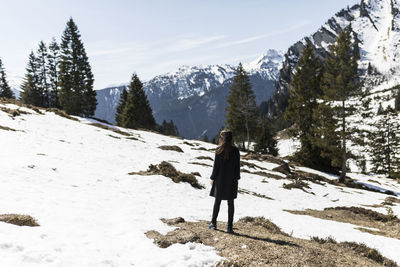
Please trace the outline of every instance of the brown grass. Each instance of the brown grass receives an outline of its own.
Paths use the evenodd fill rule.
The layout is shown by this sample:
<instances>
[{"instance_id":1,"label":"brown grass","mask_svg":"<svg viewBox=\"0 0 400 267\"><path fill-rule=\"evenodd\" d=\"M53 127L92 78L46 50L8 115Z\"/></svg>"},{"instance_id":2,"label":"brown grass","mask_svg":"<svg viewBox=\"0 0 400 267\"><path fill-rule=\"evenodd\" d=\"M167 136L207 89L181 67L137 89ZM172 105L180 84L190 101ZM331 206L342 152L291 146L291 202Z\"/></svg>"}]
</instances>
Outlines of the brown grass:
<instances>
[{"instance_id":1,"label":"brown grass","mask_svg":"<svg viewBox=\"0 0 400 267\"><path fill-rule=\"evenodd\" d=\"M179 146L173 145L169 146L171 145L166 145L162 146L159 146L158 148L163 150L167 150L174 151L182 153L184 152Z\"/></svg>"},{"instance_id":2,"label":"brown grass","mask_svg":"<svg viewBox=\"0 0 400 267\"><path fill-rule=\"evenodd\" d=\"M93 123L89 124L89 125L97 127L103 129L108 130L121 135L126 136L131 136L130 134L119 130L100 123Z\"/></svg>"},{"instance_id":3,"label":"brown grass","mask_svg":"<svg viewBox=\"0 0 400 267\"><path fill-rule=\"evenodd\" d=\"M12 128L8 128L10 127L0 125L0 130L13 131L18 131Z\"/></svg>"},{"instance_id":4,"label":"brown grass","mask_svg":"<svg viewBox=\"0 0 400 267\"><path fill-rule=\"evenodd\" d=\"M40 226L34 218L28 215L12 214L4 214L0 215L0 221L20 226Z\"/></svg>"},{"instance_id":5,"label":"brown grass","mask_svg":"<svg viewBox=\"0 0 400 267\"><path fill-rule=\"evenodd\" d=\"M313 266L376 266L380 264L387 266L397 266L394 262L380 255L378 251L371 249L364 245L350 242L339 243L323 242L294 238L281 231L279 227L268 220L261 217L254 218L250 217L244 217L234 224L234 228L235 234L228 234L224 231L220 230L209 230L207 226L208 222L204 221L196 222L187 222L180 218L162 221L178 228L165 235L163 235L155 231L150 231L145 234L150 238L154 239L154 243L161 247L167 247L176 243L180 243L195 242L214 247L218 252L218 254L226 259L216 264L216 266ZM227 224L218 222L218 229L225 229Z\"/></svg>"},{"instance_id":6,"label":"brown grass","mask_svg":"<svg viewBox=\"0 0 400 267\"><path fill-rule=\"evenodd\" d=\"M67 114L64 110L62 110L55 108L50 108L46 109L47 111L55 113L55 114L68 119L76 121L78 121L80 120L76 118L71 116L72 115Z\"/></svg>"},{"instance_id":7,"label":"brown grass","mask_svg":"<svg viewBox=\"0 0 400 267\"><path fill-rule=\"evenodd\" d=\"M129 175L162 175L169 178L174 182L177 183L184 182L188 183L193 187L197 189L204 189L205 187L199 183L197 179L194 174L189 174L178 171L175 168L171 163L164 161L157 165L150 165L147 171L133 172L129 173Z\"/></svg>"},{"instance_id":8,"label":"brown grass","mask_svg":"<svg viewBox=\"0 0 400 267\"><path fill-rule=\"evenodd\" d=\"M372 234L380 235L395 238L400 239L400 219L371 210L359 207L335 207L333 208L326 208L323 210L317 210L307 209L303 211L286 211L294 214L305 215L313 216L313 217L341 222L350 223L359 226L357 229L361 231L368 232ZM364 227L371 228L375 228L380 230L378 231L371 230Z\"/></svg>"},{"instance_id":9,"label":"brown grass","mask_svg":"<svg viewBox=\"0 0 400 267\"><path fill-rule=\"evenodd\" d=\"M190 164L202 166L208 167L212 167L212 165L199 162L187 162Z\"/></svg>"},{"instance_id":10,"label":"brown grass","mask_svg":"<svg viewBox=\"0 0 400 267\"><path fill-rule=\"evenodd\" d=\"M205 160L209 160L213 161L213 159L211 157L207 156L199 156L197 157L196 158L196 159Z\"/></svg>"}]
</instances>

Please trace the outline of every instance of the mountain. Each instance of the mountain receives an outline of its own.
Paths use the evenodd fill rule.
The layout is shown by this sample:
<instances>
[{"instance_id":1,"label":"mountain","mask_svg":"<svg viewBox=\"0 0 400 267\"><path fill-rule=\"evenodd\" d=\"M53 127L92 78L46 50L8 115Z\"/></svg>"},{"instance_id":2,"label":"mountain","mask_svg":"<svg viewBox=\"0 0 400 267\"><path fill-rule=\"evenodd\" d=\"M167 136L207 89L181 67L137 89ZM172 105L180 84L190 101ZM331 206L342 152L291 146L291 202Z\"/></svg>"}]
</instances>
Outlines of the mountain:
<instances>
[{"instance_id":1,"label":"mountain","mask_svg":"<svg viewBox=\"0 0 400 267\"><path fill-rule=\"evenodd\" d=\"M299 41L290 47L284 56L284 60L276 86L276 90L268 106L268 114L275 114L286 109L289 93L289 86L295 66L308 39L311 42L315 52L320 59L324 59L328 54L329 45L335 42L339 32L350 25L356 36L360 48L361 58L359 64L360 70L368 76L365 79L374 80L375 87L382 83L386 83L388 87L399 84L400 64L400 48L399 44L400 38L400 0L362 0L359 4L343 9L332 17L313 34ZM367 74L369 64L375 72Z\"/></svg>"},{"instance_id":2,"label":"mountain","mask_svg":"<svg viewBox=\"0 0 400 267\"><path fill-rule=\"evenodd\" d=\"M205 134L212 138L224 124L225 118L226 99L236 66L226 65L183 66L172 72L157 76L143 84L153 111L154 117L159 124L164 120L173 120L177 126L181 135L187 138L198 138ZM275 83L283 60L283 53L275 50L268 50L267 53L252 62L243 64L250 77L258 104L270 98L274 90ZM120 86L97 90L97 96L98 104L95 117L115 123L115 110L119 100L120 94L125 86Z\"/></svg>"}]
</instances>

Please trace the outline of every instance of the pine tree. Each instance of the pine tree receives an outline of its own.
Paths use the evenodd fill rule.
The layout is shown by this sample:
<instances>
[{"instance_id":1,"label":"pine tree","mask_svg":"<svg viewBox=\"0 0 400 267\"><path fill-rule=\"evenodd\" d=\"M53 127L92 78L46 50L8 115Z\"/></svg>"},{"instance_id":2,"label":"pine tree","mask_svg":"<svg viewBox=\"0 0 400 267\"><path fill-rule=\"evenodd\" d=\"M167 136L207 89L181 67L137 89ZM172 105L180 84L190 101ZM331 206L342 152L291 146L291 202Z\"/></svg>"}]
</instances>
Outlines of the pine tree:
<instances>
[{"instance_id":1,"label":"pine tree","mask_svg":"<svg viewBox=\"0 0 400 267\"><path fill-rule=\"evenodd\" d=\"M313 115L318 105L318 100L322 94L320 86L322 69L322 65L316 57L315 57L311 43L308 41L296 66L291 83L291 89L290 93L289 104L285 112L285 116L286 120L294 124L293 130L289 132L292 136L298 137L301 144L300 150L295 154L294 158L299 162L309 167L320 168L323 160L320 156L321 152L318 146L315 145L314 139L318 137L316 131L316 119Z\"/></svg>"},{"instance_id":2,"label":"pine tree","mask_svg":"<svg viewBox=\"0 0 400 267\"><path fill-rule=\"evenodd\" d=\"M167 121L163 120L162 124L158 126L158 132L162 133L161 134L173 136L179 136L179 132L177 127L171 119L170 122L165 122Z\"/></svg>"},{"instance_id":3,"label":"pine tree","mask_svg":"<svg viewBox=\"0 0 400 267\"><path fill-rule=\"evenodd\" d=\"M41 96L40 106L43 107L49 107L50 97L47 68L48 68L47 63L48 53L47 48L44 42L42 40L39 44L39 48L38 48L36 57L37 63L36 63L38 74L38 89Z\"/></svg>"},{"instance_id":4,"label":"pine tree","mask_svg":"<svg viewBox=\"0 0 400 267\"><path fill-rule=\"evenodd\" d=\"M258 133L256 137L256 143L254 149L257 153L258 152L265 154L270 154L277 157L278 153L277 142L274 138L274 134L271 128L271 124L269 120L266 118L264 118L260 120L258 127Z\"/></svg>"},{"instance_id":5,"label":"pine tree","mask_svg":"<svg viewBox=\"0 0 400 267\"><path fill-rule=\"evenodd\" d=\"M152 113L152 110L144 90L143 85L136 74L133 74L130 85L130 89L128 93L127 100L124 108L122 112L121 121L123 127L135 129L139 128L150 129L156 129L156 123Z\"/></svg>"},{"instance_id":6,"label":"pine tree","mask_svg":"<svg viewBox=\"0 0 400 267\"><path fill-rule=\"evenodd\" d=\"M14 95L7 81L7 79L4 67L3 66L2 60L0 58L0 97L10 98L14 98Z\"/></svg>"},{"instance_id":7,"label":"pine tree","mask_svg":"<svg viewBox=\"0 0 400 267\"><path fill-rule=\"evenodd\" d=\"M42 106L42 95L39 86L39 79L38 68L37 64L38 60L32 50L29 56L29 58L24 79L21 85L21 100L26 104L31 104L37 106Z\"/></svg>"},{"instance_id":8,"label":"pine tree","mask_svg":"<svg viewBox=\"0 0 400 267\"><path fill-rule=\"evenodd\" d=\"M389 106L373 125L374 131L370 133L369 140L370 153L371 157L371 162L373 166L372 171L375 173L388 175L389 177L396 178L400 178L400 124L397 113L397 112Z\"/></svg>"},{"instance_id":9,"label":"pine tree","mask_svg":"<svg viewBox=\"0 0 400 267\"><path fill-rule=\"evenodd\" d=\"M233 84L230 88L229 94L227 98L228 104L226 116L226 124L229 129L235 133L235 136L242 140L243 148L245 148L245 140L248 142L247 149L248 150L253 132L257 125L258 113L254 92L251 88L250 80L241 63L235 71L235 74Z\"/></svg>"},{"instance_id":10,"label":"pine tree","mask_svg":"<svg viewBox=\"0 0 400 267\"><path fill-rule=\"evenodd\" d=\"M49 107L53 107L60 108L60 106L58 96L58 86L57 88L58 80L58 76L59 56L60 48L54 37L53 38L48 48L47 67L48 81L47 79L48 84L49 96Z\"/></svg>"},{"instance_id":11,"label":"pine tree","mask_svg":"<svg viewBox=\"0 0 400 267\"><path fill-rule=\"evenodd\" d=\"M358 71L359 50L357 44L352 43L350 30L340 32L336 43L330 47L329 55L325 61L324 70L322 81L323 97L324 101L322 104L323 107L320 112L324 119L330 121L324 129L324 123L322 123L321 134L324 138L319 141L325 151L322 153L331 158L332 167L341 167L340 182L344 181L347 170L348 148L347 149L348 142L355 130L349 126L348 117L354 114L356 110L355 106L347 100L358 95L359 95L361 86ZM333 146L337 141L337 136L340 140L339 155L337 149ZM325 139L325 136L334 135L332 140ZM332 116L332 119L326 116Z\"/></svg>"},{"instance_id":12,"label":"pine tree","mask_svg":"<svg viewBox=\"0 0 400 267\"><path fill-rule=\"evenodd\" d=\"M128 96L128 92L127 92L126 88L124 88L121 94L120 98L119 103L116 109L116 114L115 119L118 126L122 126L122 111L123 111L127 101Z\"/></svg>"},{"instance_id":13,"label":"pine tree","mask_svg":"<svg viewBox=\"0 0 400 267\"><path fill-rule=\"evenodd\" d=\"M400 86L397 86L397 88L395 92L395 109L396 111L400 111L400 88L399 88Z\"/></svg>"},{"instance_id":14,"label":"pine tree","mask_svg":"<svg viewBox=\"0 0 400 267\"><path fill-rule=\"evenodd\" d=\"M72 18L70 18L63 33L60 47L61 47L58 78L59 78L59 98L62 108L69 114L87 117L93 116L97 105L96 93L93 89L93 77L84 46L81 40L81 36L77 27Z\"/></svg>"}]
</instances>

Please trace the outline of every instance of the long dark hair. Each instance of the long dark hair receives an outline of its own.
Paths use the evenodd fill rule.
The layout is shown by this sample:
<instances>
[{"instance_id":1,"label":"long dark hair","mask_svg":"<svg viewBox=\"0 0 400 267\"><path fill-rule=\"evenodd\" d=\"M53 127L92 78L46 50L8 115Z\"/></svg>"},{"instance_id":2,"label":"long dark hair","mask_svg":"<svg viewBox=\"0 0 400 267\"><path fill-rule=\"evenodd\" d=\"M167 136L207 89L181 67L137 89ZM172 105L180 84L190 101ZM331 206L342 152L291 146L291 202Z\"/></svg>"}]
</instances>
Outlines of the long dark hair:
<instances>
[{"instance_id":1,"label":"long dark hair","mask_svg":"<svg viewBox=\"0 0 400 267\"><path fill-rule=\"evenodd\" d=\"M223 154L224 158L224 160L228 160L229 159L229 155L232 148L233 135L231 131L226 129L220 132L219 140L219 144L216 150L216 154Z\"/></svg>"}]
</instances>

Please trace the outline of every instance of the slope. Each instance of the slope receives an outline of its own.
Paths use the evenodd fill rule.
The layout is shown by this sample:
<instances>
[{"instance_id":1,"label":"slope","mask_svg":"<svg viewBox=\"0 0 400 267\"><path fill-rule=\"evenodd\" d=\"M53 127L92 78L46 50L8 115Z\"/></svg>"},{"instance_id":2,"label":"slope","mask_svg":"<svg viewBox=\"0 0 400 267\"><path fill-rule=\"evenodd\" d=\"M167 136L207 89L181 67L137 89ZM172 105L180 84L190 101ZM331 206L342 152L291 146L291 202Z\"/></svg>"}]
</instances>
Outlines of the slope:
<instances>
[{"instance_id":1,"label":"slope","mask_svg":"<svg viewBox=\"0 0 400 267\"><path fill-rule=\"evenodd\" d=\"M0 262L2 266L205 266L214 264L222 259L214 248L198 243L175 244L164 249L156 246L144 234L152 229L164 234L175 228L162 223L159 218L183 217L189 221L209 220L213 200L208 195L210 187L208 180L211 170L214 145L197 141L173 138L150 132L123 129L105 125L92 120L66 116L62 112L25 106L17 102L9 103L2 100L0 104L0 198L0 214L14 213L31 215L38 220L39 227L23 227L0 222ZM332 236L338 241L350 241L363 242L376 249L384 255L400 263L400 258L397 252L400 247L400 240L356 230L357 225L289 213L284 210L322 209L335 206L358 206L379 204L387 198L386 194L332 184L325 181L307 181L308 188L290 190L286 185L294 181L291 176L274 170L283 161L274 158L254 159L242 155L242 178L239 184L241 192L237 201L235 220L247 216L264 216L294 237L308 239L312 236L326 237ZM168 161L179 171L186 173L199 172L197 178L206 189L196 189L185 183L176 183L161 175L141 175L128 173L146 171L151 164L158 164L163 161ZM380 188L400 194L400 184L382 177ZM337 177L300 167L292 166L292 170L297 172L304 171L309 178L313 173L330 180ZM356 180L371 186L370 177L352 174ZM159 146L179 146L183 152L159 149ZM400 206L394 202L392 208L395 215L400 215ZM226 210L222 206L220 220L226 221ZM371 209L386 213L385 205Z\"/></svg>"}]
</instances>

